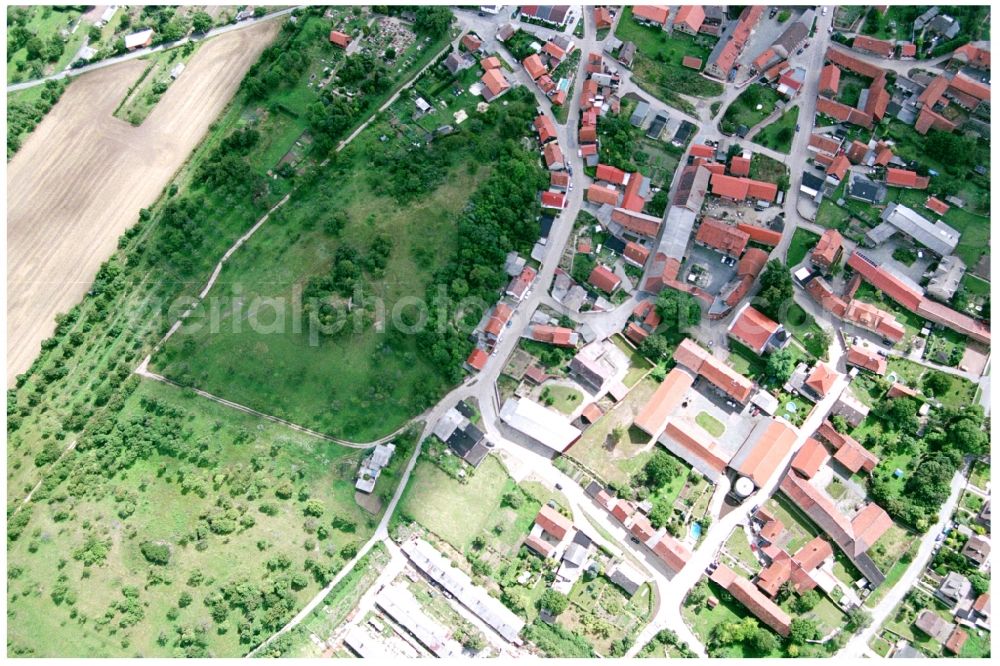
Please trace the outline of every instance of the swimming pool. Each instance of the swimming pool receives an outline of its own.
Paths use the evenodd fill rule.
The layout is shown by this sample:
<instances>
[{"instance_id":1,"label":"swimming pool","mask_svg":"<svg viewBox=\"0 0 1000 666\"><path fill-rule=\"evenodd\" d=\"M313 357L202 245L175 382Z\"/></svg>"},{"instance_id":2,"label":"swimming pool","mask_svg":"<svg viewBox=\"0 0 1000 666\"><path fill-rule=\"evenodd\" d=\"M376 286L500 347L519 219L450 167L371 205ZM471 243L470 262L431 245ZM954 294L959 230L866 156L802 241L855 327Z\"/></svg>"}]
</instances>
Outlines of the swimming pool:
<instances>
[{"instance_id":1,"label":"swimming pool","mask_svg":"<svg viewBox=\"0 0 1000 666\"><path fill-rule=\"evenodd\" d=\"M696 522L691 525L691 532L692 536L696 539L700 538L702 532L702 528L700 524Z\"/></svg>"}]
</instances>

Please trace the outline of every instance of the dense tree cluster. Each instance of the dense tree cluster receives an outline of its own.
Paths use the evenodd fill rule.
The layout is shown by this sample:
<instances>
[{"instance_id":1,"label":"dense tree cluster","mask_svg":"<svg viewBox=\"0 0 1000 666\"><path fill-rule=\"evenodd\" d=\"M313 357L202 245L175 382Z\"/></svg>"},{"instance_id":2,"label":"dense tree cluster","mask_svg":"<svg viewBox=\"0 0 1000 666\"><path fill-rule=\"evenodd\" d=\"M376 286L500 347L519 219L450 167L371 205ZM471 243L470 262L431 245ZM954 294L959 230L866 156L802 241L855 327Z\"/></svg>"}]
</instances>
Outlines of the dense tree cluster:
<instances>
[{"instance_id":1,"label":"dense tree cluster","mask_svg":"<svg viewBox=\"0 0 1000 666\"><path fill-rule=\"evenodd\" d=\"M772 259L766 265L760 279L761 288L754 299L753 304L761 312L776 321L781 321L786 308L791 304L794 293L794 288L790 273L780 260Z\"/></svg>"},{"instance_id":2,"label":"dense tree cluster","mask_svg":"<svg viewBox=\"0 0 1000 666\"><path fill-rule=\"evenodd\" d=\"M7 114L7 154L9 158L18 151L26 135L31 132L59 99L66 87L65 80L51 80L43 84L39 99L26 102L13 101L8 97Z\"/></svg>"}]
</instances>

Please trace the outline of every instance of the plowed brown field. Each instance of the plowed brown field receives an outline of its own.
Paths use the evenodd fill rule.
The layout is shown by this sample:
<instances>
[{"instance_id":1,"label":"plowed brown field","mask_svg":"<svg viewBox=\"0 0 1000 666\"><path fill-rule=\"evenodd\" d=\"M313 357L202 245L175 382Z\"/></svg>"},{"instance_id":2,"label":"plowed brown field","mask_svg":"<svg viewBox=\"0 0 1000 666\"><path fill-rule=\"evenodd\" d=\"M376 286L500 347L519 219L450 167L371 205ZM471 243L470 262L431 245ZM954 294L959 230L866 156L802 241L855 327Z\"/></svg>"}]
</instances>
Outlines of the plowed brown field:
<instances>
[{"instance_id":1,"label":"plowed brown field","mask_svg":"<svg viewBox=\"0 0 1000 666\"><path fill-rule=\"evenodd\" d=\"M7 246L8 271L7 384L12 385L17 374L25 371L39 352L41 341L53 333L56 313L67 311L85 295L99 266L115 249L118 237L137 220L139 210L152 204L232 97L244 75L278 31L281 21L272 21L227 33L205 42L141 126L135 127L111 115L146 65L139 61L129 61L80 76L70 87L8 165Z\"/></svg>"}]
</instances>

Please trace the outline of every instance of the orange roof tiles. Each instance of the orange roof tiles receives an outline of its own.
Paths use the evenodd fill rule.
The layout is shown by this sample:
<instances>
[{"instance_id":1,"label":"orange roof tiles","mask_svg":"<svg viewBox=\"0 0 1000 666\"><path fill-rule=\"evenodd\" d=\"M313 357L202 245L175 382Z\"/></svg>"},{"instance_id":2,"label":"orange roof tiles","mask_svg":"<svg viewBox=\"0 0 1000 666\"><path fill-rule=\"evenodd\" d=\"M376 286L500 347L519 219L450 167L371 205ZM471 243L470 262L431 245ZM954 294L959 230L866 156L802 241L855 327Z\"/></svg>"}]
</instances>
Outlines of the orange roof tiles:
<instances>
[{"instance_id":1,"label":"orange roof tiles","mask_svg":"<svg viewBox=\"0 0 1000 666\"><path fill-rule=\"evenodd\" d=\"M568 518L547 505L543 505L539 511L535 519L535 523L541 526L543 530L559 540L563 540L573 527L572 521Z\"/></svg>"},{"instance_id":2,"label":"orange roof tiles","mask_svg":"<svg viewBox=\"0 0 1000 666\"><path fill-rule=\"evenodd\" d=\"M745 403L749 398L753 388L752 381L740 374L699 346L689 338L685 338L678 346L674 353L674 360L702 376L728 395L741 403Z\"/></svg>"},{"instance_id":3,"label":"orange roof tiles","mask_svg":"<svg viewBox=\"0 0 1000 666\"><path fill-rule=\"evenodd\" d=\"M693 384L694 379L691 375L678 368L673 368L639 412L634 420L634 425L651 436L655 436L665 427L667 420L682 400L687 391Z\"/></svg>"},{"instance_id":4,"label":"orange roof tiles","mask_svg":"<svg viewBox=\"0 0 1000 666\"><path fill-rule=\"evenodd\" d=\"M598 264L591 272L588 278L588 282L595 287L609 294L614 292L620 286L621 280L614 273L604 266Z\"/></svg>"},{"instance_id":5,"label":"orange roof tiles","mask_svg":"<svg viewBox=\"0 0 1000 666\"><path fill-rule=\"evenodd\" d=\"M932 196L928 198L925 204L925 207L940 215L945 215L950 209L949 205Z\"/></svg>"},{"instance_id":6,"label":"orange roof tiles","mask_svg":"<svg viewBox=\"0 0 1000 666\"><path fill-rule=\"evenodd\" d=\"M824 445L817 439L809 437L793 458L791 462L791 468L805 477L805 478L810 479L814 476L826 461L829 455Z\"/></svg>"},{"instance_id":7,"label":"orange roof tiles","mask_svg":"<svg viewBox=\"0 0 1000 666\"><path fill-rule=\"evenodd\" d=\"M591 423L595 423L603 414L603 412L598 404L596 403L591 403L584 408L581 413L581 417Z\"/></svg>"},{"instance_id":8,"label":"orange roof tiles","mask_svg":"<svg viewBox=\"0 0 1000 666\"><path fill-rule=\"evenodd\" d=\"M845 174L849 171L850 163L848 159L843 153L834 158L833 162L827 167L826 171L828 175L832 176L838 180L842 180Z\"/></svg>"},{"instance_id":9,"label":"orange roof tiles","mask_svg":"<svg viewBox=\"0 0 1000 666\"><path fill-rule=\"evenodd\" d=\"M624 251L624 256L641 266L644 265L650 253L649 249L630 240L626 245Z\"/></svg>"},{"instance_id":10,"label":"orange roof tiles","mask_svg":"<svg viewBox=\"0 0 1000 666\"><path fill-rule=\"evenodd\" d=\"M636 322L631 322L625 327L624 335L630 340L637 345L639 344L649 336L649 333L641 327Z\"/></svg>"},{"instance_id":11,"label":"orange roof tiles","mask_svg":"<svg viewBox=\"0 0 1000 666\"><path fill-rule=\"evenodd\" d=\"M763 353L770 338L779 329L779 325L754 307L746 305L734 319L728 331L729 335L752 350L759 355Z\"/></svg>"},{"instance_id":12,"label":"orange roof tiles","mask_svg":"<svg viewBox=\"0 0 1000 666\"><path fill-rule=\"evenodd\" d=\"M888 57L892 55L894 51L894 43L861 35L857 35L852 44L852 48L869 52L884 57Z\"/></svg>"},{"instance_id":13,"label":"orange roof tiles","mask_svg":"<svg viewBox=\"0 0 1000 666\"><path fill-rule=\"evenodd\" d=\"M833 266L840 257L842 253L843 243L843 238L839 231L835 229L827 229L821 236L814 249L811 258L812 262L828 268Z\"/></svg>"},{"instance_id":14,"label":"orange roof tiles","mask_svg":"<svg viewBox=\"0 0 1000 666\"><path fill-rule=\"evenodd\" d=\"M729 463L728 452L723 451L705 430L686 421L680 421L669 419L662 435L673 442L681 451L681 457L690 463L692 458L699 460L720 475Z\"/></svg>"},{"instance_id":15,"label":"orange roof tiles","mask_svg":"<svg viewBox=\"0 0 1000 666\"><path fill-rule=\"evenodd\" d=\"M852 519L851 524L856 542L863 545L863 550L869 550L878 540L893 524L892 519L878 504L870 503Z\"/></svg>"},{"instance_id":16,"label":"orange roof tiles","mask_svg":"<svg viewBox=\"0 0 1000 666\"><path fill-rule=\"evenodd\" d=\"M692 69L696 70L700 70L703 64L701 59L695 56L685 55L682 59L682 66Z\"/></svg>"},{"instance_id":17,"label":"orange roof tiles","mask_svg":"<svg viewBox=\"0 0 1000 666\"><path fill-rule=\"evenodd\" d=\"M523 545L536 552L544 558L548 558L555 549L555 545L549 543L537 536L531 535L525 538Z\"/></svg>"},{"instance_id":18,"label":"orange roof tiles","mask_svg":"<svg viewBox=\"0 0 1000 666\"><path fill-rule=\"evenodd\" d=\"M899 382L894 382L887 393L887 398L906 397L916 397L919 393L914 389L909 387Z\"/></svg>"},{"instance_id":19,"label":"orange roof tiles","mask_svg":"<svg viewBox=\"0 0 1000 666\"><path fill-rule=\"evenodd\" d=\"M823 152L834 154L839 150L841 143L832 138L824 135L811 134L809 142L809 146L814 147Z\"/></svg>"},{"instance_id":20,"label":"orange roof tiles","mask_svg":"<svg viewBox=\"0 0 1000 666\"><path fill-rule=\"evenodd\" d=\"M699 31L705 19L705 13L703 7L699 5L684 5L679 8L675 16L674 25L675 28L682 26L688 31L693 34Z\"/></svg>"},{"instance_id":21,"label":"orange roof tiles","mask_svg":"<svg viewBox=\"0 0 1000 666\"><path fill-rule=\"evenodd\" d=\"M945 643L945 648L955 655L959 655L964 645L968 638L968 634L966 630L961 627L956 626Z\"/></svg>"},{"instance_id":22,"label":"orange roof tiles","mask_svg":"<svg viewBox=\"0 0 1000 666\"><path fill-rule=\"evenodd\" d=\"M628 230L636 234L652 238L656 236L662 222L661 218L656 217L622 208L616 208L612 213L611 220Z\"/></svg>"},{"instance_id":23,"label":"orange roof tiles","mask_svg":"<svg viewBox=\"0 0 1000 666\"><path fill-rule=\"evenodd\" d=\"M895 168L887 168L887 174L886 183L891 186L916 189L926 189L929 180L925 177L921 178L916 172L908 170Z\"/></svg>"},{"instance_id":24,"label":"orange roof tiles","mask_svg":"<svg viewBox=\"0 0 1000 666\"><path fill-rule=\"evenodd\" d=\"M749 235L733 226L716 219L706 217L702 221L695 237L696 242L709 246L725 254L738 258L744 251L749 240Z\"/></svg>"},{"instance_id":25,"label":"orange roof tiles","mask_svg":"<svg viewBox=\"0 0 1000 666\"><path fill-rule=\"evenodd\" d=\"M908 309L915 312L923 297L922 292L899 279L873 262L855 249L848 260L847 265L854 270L873 286L882 291Z\"/></svg>"},{"instance_id":26,"label":"orange roof tiles","mask_svg":"<svg viewBox=\"0 0 1000 666\"><path fill-rule=\"evenodd\" d=\"M967 44L960 47L953 52L952 57L967 63L975 67L990 69L991 54L989 50L971 44Z\"/></svg>"},{"instance_id":27,"label":"orange roof tiles","mask_svg":"<svg viewBox=\"0 0 1000 666\"><path fill-rule=\"evenodd\" d=\"M777 195L777 184L743 178L738 178L722 174L713 174L710 181L713 194L738 201L750 198L759 199L773 202Z\"/></svg>"},{"instance_id":28,"label":"orange roof tiles","mask_svg":"<svg viewBox=\"0 0 1000 666\"><path fill-rule=\"evenodd\" d=\"M760 620L782 636L786 637L790 634L791 620L789 615L768 598L755 586L747 579L736 573L726 565L720 563L710 576L711 580L728 591Z\"/></svg>"},{"instance_id":29,"label":"orange roof tiles","mask_svg":"<svg viewBox=\"0 0 1000 666\"><path fill-rule=\"evenodd\" d=\"M917 52L917 48L915 44L911 43L901 43L900 46L900 58L914 58Z\"/></svg>"},{"instance_id":30,"label":"orange roof tiles","mask_svg":"<svg viewBox=\"0 0 1000 666\"><path fill-rule=\"evenodd\" d=\"M784 531L785 527L779 519L773 518L774 519L767 520L760 530L760 536L766 540L773 543Z\"/></svg>"},{"instance_id":31,"label":"orange roof tiles","mask_svg":"<svg viewBox=\"0 0 1000 666\"><path fill-rule=\"evenodd\" d=\"M482 349L476 347L470 354L466 362L469 366L478 371L482 370L489 358L489 355Z\"/></svg>"},{"instance_id":32,"label":"orange roof tiles","mask_svg":"<svg viewBox=\"0 0 1000 666\"><path fill-rule=\"evenodd\" d=\"M644 178L640 172L635 172L630 174L625 189L621 207L627 210L635 212L641 212L644 207L645 202L641 196L640 191Z\"/></svg>"},{"instance_id":33,"label":"orange roof tiles","mask_svg":"<svg viewBox=\"0 0 1000 666\"><path fill-rule=\"evenodd\" d=\"M596 183L589 186L587 192L587 201L598 204L606 204L614 206L618 205L619 193L614 187L601 185Z\"/></svg>"},{"instance_id":34,"label":"orange roof tiles","mask_svg":"<svg viewBox=\"0 0 1000 666\"><path fill-rule=\"evenodd\" d=\"M542 207L562 210L565 206L565 193L554 191L545 191L541 193L541 201Z\"/></svg>"},{"instance_id":35,"label":"orange roof tiles","mask_svg":"<svg viewBox=\"0 0 1000 666\"><path fill-rule=\"evenodd\" d=\"M817 434L830 443L836 450L835 459L854 473L863 468L866 472L871 472L878 463L879 458L866 449L852 437L838 432L832 425L831 421L824 421L817 430Z\"/></svg>"},{"instance_id":36,"label":"orange roof tiles","mask_svg":"<svg viewBox=\"0 0 1000 666\"><path fill-rule=\"evenodd\" d=\"M569 188L570 180L569 173L564 171L554 171L550 173L550 187L555 187L563 189Z\"/></svg>"},{"instance_id":37,"label":"orange roof tiles","mask_svg":"<svg viewBox=\"0 0 1000 666\"><path fill-rule=\"evenodd\" d=\"M498 336L512 316L513 312L512 308L504 302L500 302L495 306L494 311L491 317L484 328L485 332L494 336Z\"/></svg>"},{"instance_id":38,"label":"orange roof tiles","mask_svg":"<svg viewBox=\"0 0 1000 666\"><path fill-rule=\"evenodd\" d=\"M990 87L968 77L961 73L957 73L950 82L949 89L958 91L971 96L977 100L986 101L990 100Z\"/></svg>"},{"instance_id":39,"label":"orange roof tiles","mask_svg":"<svg viewBox=\"0 0 1000 666\"><path fill-rule=\"evenodd\" d=\"M497 69L501 68L502 64L499 58L495 56L488 56L490 57L483 58L480 63L484 70Z\"/></svg>"},{"instance_id":40,"label":"orange roof tiles","mask_svg":"<svg viewBox=\"0 0 1000 666\"><path fill-rule=\"evenodd\" d=\"M730 173L734 176L742 177L749 176L751 161L749 158L741 156L733 156L730 162Z\"/></svg>"},{"instance_id":41,"label":"orange roof tiles","mask_svg":"<svg viewBox=\"0 0 1000 666\"><path fill-rule=\"evenodd\" d=\"M761 249L757 248L750 248L744 254L738 263L736 269L737 276L751 276L755 278L760 274L768 259L768 253ZM754 234L750 234L752 239Z\"/></svg>"},{"instance_id":42,"label":"orange roof tiles","mask_svg":"<svg viewBox=\"0 0 1000 666\"><path fill-rule=\"evenodd\" d=\"M752 224L739 221L736 225L737 229L746 233L752 241L766 245L775 246L780 243L782 236L781 232Z\"/></svg>"},{"instance_id":43,"label":"orange roof tiles","mask_svg":"<svg viewBox=\"0 0 1000 666\"><path fill-rule=\"evenodd\" d=\"M335 30L330 32L329 37L330 42L342 48L346 48L352 40L351 35Z\"/></svg>"},{"instance_id":44,"label":"orange roof tiles","mask_svg":"<svg viewBox=\"0 0 1000 666\"><path fill-rule=\"evenodd\" d=\"M825 396L833 386L838 376L836 372L827 365L821 361L818 360L812 371L805 380L805 384L811 388L815 393L821 397Z\"/></svg>"},{"instance_id":45,"label":"orange roof tiles","mask_svg":"<svg viewBox=\"0 0 1000 666\"><path fill-rule=\"evenodd\" d=\"M809 542L800 548L792 557L793 562L806 571L811 571L815 569L826 560L834 555L832 548L827 540L820 536L817 536Z\"/></svg>"},{"instance_id":46,"label":"orange roof tiles","mask_svg":"<svg viewBox=\"0 0 1000 666\"><path fill-rule=\"evenodd\" d=\"M852 345L849 349L846 358L847 364L856 366L870 371L878 375L882 376L886 373L887 367L887 360L882 356L876 353L858 345Z\"/></svg>"},{"instance_id":47,"label":"orange roof tiles","mask_svg":"<svg viewBox=\"0 0 1000 666\"><path fill-rule=\"evenodd\" d=\"M564 157L561 149L557 142L550 142L545 145L543 149L543 155L547 166L550 168L558 167L564 164Z\"/></svg>"},{"instance_id":48,"label":"orange roof tiles","mask_svg":"<svg viewBox=\"0 0 1000 666\"><path fill-rule=\"evenodd\" d=\"M797 434L794 428L781 420L772 420L754 443L750 443L752 447L739 463L735 470L741 475L750 478L758 488L763 487L779 468L785 456L789 453L797 438ZM740 454L744 453L741 448Z\"/></svg>"},{"instance_id":49,"label":"orange roof tiles","mask_svg":"<svg viewBox=\"0 0 1000 666\"><path fill-rule=\"evenodd\" d=\"M481 40L473 34L466 34L461 41L462 45L471 53L478 51L482 44Z\"/></svg>"},{"instance_id":50,"label":"orange roof tiles","mask_svg":"<svg viewBox=\"0 0 1000 666\"><path fill-rule=\"evenodd\" d=\"M835 64L828 64L822 68L819 81L819 90L820 94L827 93L836 94L839 88L840 74L840 70Z\"/></svg>"},{"instance_id":51,"label":"orange roof tiles","mask_svg":"<svg viewBox=\"0 0 1000 666\"><path fill-rule=\"evenodd\" d=\"M619 168L604 164L598 164L596 170L596 179L606 181L618 185L625 184L628 177L627 173Z\"/></svg>"},{"instance_id":52,"label":"orange roof tiles","mask_svg":"<svg viewBox=\"0 0 1000 666\"><path fill-rule=\"evenodd\" d=\"M489 92L492 98L495 98L511 87L500 69L488 69L481 78L481 80Z\"/></svg>"},{"instance_id":53,"label":"orange roof tiles","mask_svg":"<svg viewBox=\"0 0 1000 666\"><path fill-rule=\"evenodd\" d=\"M694 157L699 157L713 159L716 151L714 147L703 144L692 144L690 147L690 155Z\"/></svg>"},{"instance_id":54,"label":"orange roof tiles","mask_svg":"<svg viewBox=\"0 0 1000 666\"><path fill-rule=\"evenodd\" d=\"M552 139L557 137L555 125L551 118L545 114L541 114L534 119L534 126L539 136L540 142L544 143Z\"/></svg>"},{"instance_id":55,"label":"orange roof tiles","mask_svg":"<svg viewBox=\"0 0 1000 666\"><path fill-rule=\"evenodd\" d=\"M633 520L631 527L629 529L630 533L644 543L650 539L656 531L647 517L641 514L635 514Z\"/></svg>"},{"instance_id":56,"label":"orange roof tiles","mask_svg":"<svg viewBox=\"0 0 1000 666\"><path fill-rule=\"evenodd\" d=\"M533 340L553 344L559 346L573 346L573 329L563 327L544 325L534 325L531 329L531 336Z\"/></svg>"},{"instance_id":57,"label":"orange roof tiles","mask_svg":"<svg viewBox=\"0 0 1000 666\"><path fill-rule=\"evenodd\" d=\"M538 54L532 54L523 60L522 64L532 80L535 80L547 72L547 71Z\"/></svg>"},{"instance_id":58,"label":"orange roof tiles","mask_svg":"<svg viewBox=\"0 0 1000 666\"><path fill-rule=\"evenodd\" d=\"M610 28L612 25L612 19L608 7L595 7L593 11L595 28L599 29L605 28Z\"/></svg>"},{"instance_id":59,"label":"orange roof tiles","mask_svg":"<svg viewBox=\"0 0 1000 666\"><path fill-rule=\"evenodd\" d=\"M588 126L582 124L579 130L578 137L580 143L592 143L597 141L597 133L596 126L592 125Z\"/></svg>"},{"instance_id":60,"label":"orange roof tiles","mask_svg":"<svg viewBox=\"0 0 1000 666\"><path fill-rule=\"evenodd\" d=\"M558 45L548 40L543 46L542 51L548 55L558 60L562 60L566 56L566 52Z\"/></svg>"},{"instance_id":61,"label":"orange roof tiles","mask_svg":"<svg viewBox=\"0 0 1000 666\"><path fill-rule=\"evenodd\" d=\"M690 551L681 543L669 534L664 534L660 540L652 547L653 552L668 566L675 572L679 572L685 565L691 556Z\"/></svg>"}]
</instances>

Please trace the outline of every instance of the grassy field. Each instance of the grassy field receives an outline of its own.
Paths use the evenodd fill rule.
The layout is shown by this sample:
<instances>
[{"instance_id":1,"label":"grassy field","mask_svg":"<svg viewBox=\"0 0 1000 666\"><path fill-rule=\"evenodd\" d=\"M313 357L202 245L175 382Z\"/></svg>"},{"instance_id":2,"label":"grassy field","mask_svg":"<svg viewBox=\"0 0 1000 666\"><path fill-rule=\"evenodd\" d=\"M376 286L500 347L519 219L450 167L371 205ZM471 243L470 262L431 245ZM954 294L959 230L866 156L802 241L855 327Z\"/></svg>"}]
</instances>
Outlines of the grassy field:
<instances>
[{"instance_id":1,"label":"grassy field","mask_svg":"<svg viewBox=\"0 0 1000 666\"><path fill-rule=\"evenodd\" d=\"M737 527L731 534L725 545L726 550L748 569L755 574L760 571L761 565L751 550L745 533L742 527Z\"/></svg>"},{"instance_id":2,"label":"grassy field","mask_svg":"<svg viewBox=\"0 0 1000 666\"><path fill-rule=\"evenodd\" d=\"M696 423L712 436L717 438L722 436L725 431L725 426L717 419L707 412L703 411L695 416Z\"/></svg>"},{"instance_id":3,"label":"grassy field","mask_svg":"<svg viewBox=\"0 0 1000 666\"><path fill-rule=\"evenodd\" d=\"M625 353L628 357L630 366L623 381L625 386L631 388L635 386L649 371L652 367L649 361L645 358L619 335L615 334L612 338L613 344Z\"/></svg>"},{"instance_id":4,"label":"grassy field","mask_svg":"<svg viewBox=\"0 0 1000 666\"><path fill-rule=\"evenodd\" d=\"M720 122L719 127L724 133L731 134L735 133L740 126L752 128L763 121L774 112L777 103L781 98L778 92L772 88L757 84L752 84L733 101L726 110Z\"/></svg>"},{"instance_id":5,"label":"grassy field","mask_svg":"<svg viewBox=\"0 0 1000 666\"><path fill-rule=\"evenodd\" d=\"M569 414L582 405L583 394L575 388L558 385L550 385L543 388L542 395L543 400L547 405L550 398L552 402L551 407L565 414Z\"/></svg>"},{"instance_id":6,"label":"grassy field","mask_svg":"<svg viewBox=\"0 0 1000 666\"><path fill-rule=\"evenodd\" d=\"M785 154L789 154L798 118L799 107L795 106L781 115L778 119L762 128L754 137L754 141L763 146Z\"/></svg>"},{"instance_id":7,"label":"grassy field","mask_svg":"<svg viewBox=\"0 0 1000 666\"><path fill-rule=\"evenodd\" d=\"M796 266L804 260L810 250L815 246L819 239L819 235L813 232L799 227L795 229L794 233L787 251L786 260L786 265L790 267Z\"/></svg>"},{"instance_id":8,"label":"grassy field","mask_svg":"<svg viewBox=\"0 0 1000 666\"><path fill-rule=\"evenodd\" d=\"M951 389L948 393L936 397L945 407L956 408L973 403L976 392L976 385L964 378L960 377L950 376L951 384ZM928 373L934 371L908 360L899 358L889 358L888 372L895 372L900 379L909 386L919 387L924 376Z\"/></svg>"},{"instance_id":9,"label":"grassy field","mask_svg":"<svg viewBox=\"0 0 1000 666\"><path fill-rule=\"evenodd\" d=\"M364 442L392 431L431 404L447 387L456 369L430 362L418 343L427 313L427 286L456 259L458 219L470 196L491 173L490 161L481 158L481 143L467 141L460 132L433 141L434 157L408 153L429 137L425 129L413 121L413 99L403 96L330 164L317 168L316 176L299 185L290 201L227 263L209 297L196 309L192 325L184 325L153 362L173 379L323 432ZM387 184L371 161L373 155L399 150L401 159L434 161L413 170L413 180ZM253 158L261 171L271 168L302 130L282 119L283 113L268 113L268 122L282 122L283 146L260 145ZM446 89L442 96L449 106L431 128L450 120L453 110L474 108L477 99L466 93L457 98ZM294 116L305 109L290 88L274 101ZM392 192L404 187L413 194L404 198ZM338 183L335 194L325 185L329 180ZM477 138L484 142L490 134L483 129ZM310 313L321 310L321 324ZM217 325L201 325L213 317Z\"/></svg>"},{"instance_id":10,"label":"grassy field","mask_svg":"<svg viewBox=\"0 0 1000 666\"><path fill-rule=\"evenodd\" d=\"M939 216L924 208L928 193L922 191L896 188L889 188L888 201L896 201L913 209L918 213L932 220L941 219L962 234L955 252L967 265L971 269L988 249L990 242L990 226L988 217L970 212L954 206L943 216Z\"/></svg>"},{"instance_id":11,"label":"grassy field","mask_svg":"<svg viewBox=\"0 0 1000 666\"><path fill-rule=\"evenodd\" d=\"M625 398L590 427L568 452L568 456L579 462L599 476L602 481L626 484L634 473L642 467L652 454L653 448L648 446L650 437L631 425L636 415L659 385L648 377L639 382ZM611 445L610 434L619 427L624 429L623 437L617 444Z\"/></svg>"},{"instance_id":12,"label":"grassy field","mask_svg":"<svg viewBox=\"0 0 1000 666\"><path fill-rule=\"evenodd\" d=\"M37 656L66 654L169 656L185 652L173 627L205 625L213 628L199 637L206 654L235 656L248 650L236 626L244 619L237 609L221 620L213 619L204 601L237 580L273 579L296 572L303 586L291 595L297 606L305 603L321 586L305 568L308 559L337 568L344 559L341 549L369 538L376 521L354 503L353 479L364 452L340 447L224 407L172 387L145 381L127 402L122 416L145 429L140 437L160 438L159 450L139 460L85 502L72 501L63 493L54 493L47 503L35 503L31 530L9 546L8 556L18 575L8 588L8 605L17 621L9 625L8 642L16 651L29 650ZM165 544L170 552L167 565L150 564L140 550L145 543ZM77 453L69 485L82 483L91 473L86 462L92 452ZM130 586L140 590L141 612L123 610L122 590ZM53 604L52 595L61 582L71 591L76 603ZM288 573L271 573L265 563L285 557ZM350 531L330 529L334 516L353 524ZM305 515L306 504L315 502L319 516ZM71 632L56 629L66 623L83 625ZM178 606L181 593L189 594L193 602ZM88 566L90 552L105 554ZM89 543L107 544L99 550L84 549ZM178 459L178 452L190 449L191 455Z\"/></svg>"},{"instance_id":13,"label":"grassy field","mask_svg":"<svg viewBox=\"0 0 1000 666\"><path fill-rule=\"evenodd\" d=\"M710 97L722 94L722 83L703 77L699 73L680 65L684 56L692 55L706 62L716 39L704 36L692 37L675 31L671 36L659 29L640 25L633 20L631 7L626 6L616 28L615 36L624 42L631 41L636 44L637 52L633 65L633 70L640 85L668 104L693 115L693 106L679 95Z\"/></svg>"}]
</instances>

